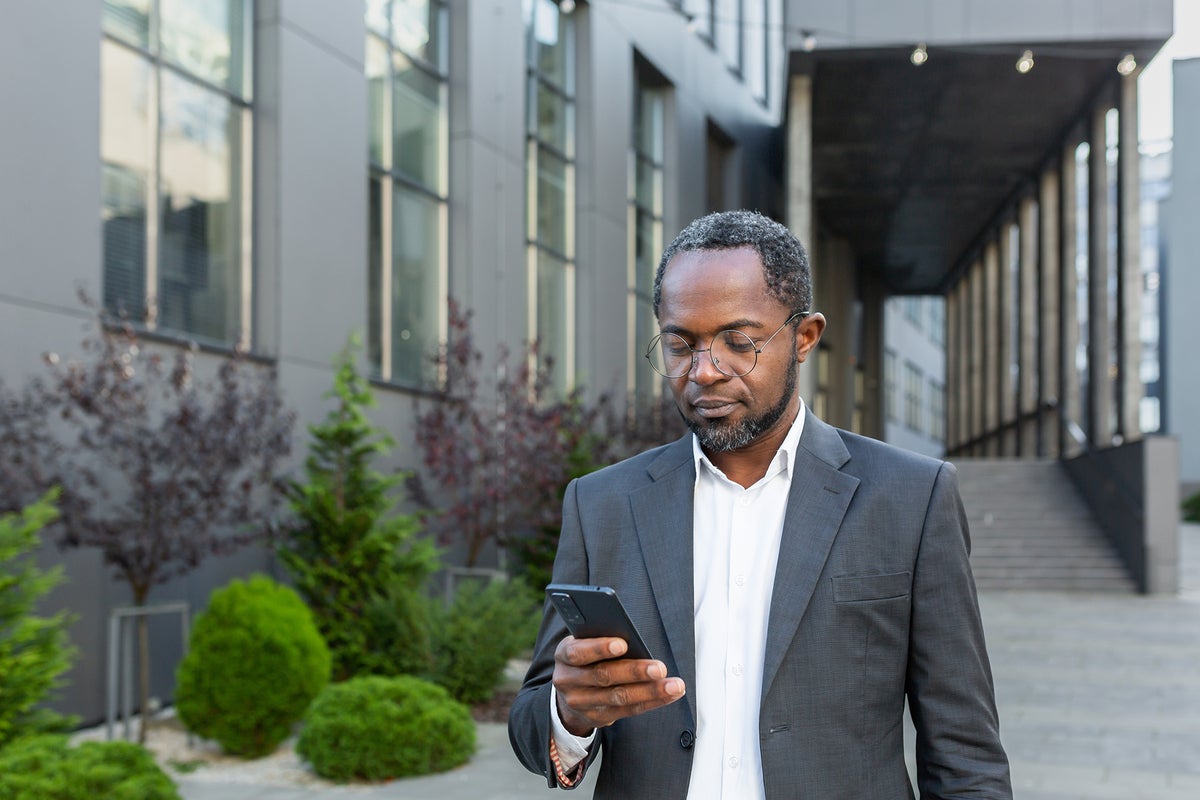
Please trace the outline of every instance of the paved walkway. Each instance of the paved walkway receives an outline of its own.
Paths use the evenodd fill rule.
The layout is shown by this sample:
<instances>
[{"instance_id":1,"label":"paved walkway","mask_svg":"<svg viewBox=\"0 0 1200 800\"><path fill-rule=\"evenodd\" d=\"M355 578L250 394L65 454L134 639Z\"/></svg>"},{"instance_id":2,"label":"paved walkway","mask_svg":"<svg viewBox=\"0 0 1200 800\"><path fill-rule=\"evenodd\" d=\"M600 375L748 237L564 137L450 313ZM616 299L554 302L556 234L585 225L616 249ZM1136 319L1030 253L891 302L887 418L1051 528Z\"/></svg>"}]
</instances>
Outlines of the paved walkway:
<instances>
[{"instance_id":1,"label":"paved walkway","mask_svg":"<svg viewBox=\"0 0 1200 800\"><path fill-rule=\"evenodd\" d=\"M1152 598L1130 595L994 592L980 596L1001 714L1002 736L1011 759L1016 800L1197 800L1200 796L1200 526L1185 526L1183 538L1184 589L1178 597ZM514 761L502 725L480 725L480 750L468 766L444 775L361 787L216 782L200 772L178 778L184 800L297 800L304 798L363 800L513 800L554 796Z\"/></svg>"}]
</instances>

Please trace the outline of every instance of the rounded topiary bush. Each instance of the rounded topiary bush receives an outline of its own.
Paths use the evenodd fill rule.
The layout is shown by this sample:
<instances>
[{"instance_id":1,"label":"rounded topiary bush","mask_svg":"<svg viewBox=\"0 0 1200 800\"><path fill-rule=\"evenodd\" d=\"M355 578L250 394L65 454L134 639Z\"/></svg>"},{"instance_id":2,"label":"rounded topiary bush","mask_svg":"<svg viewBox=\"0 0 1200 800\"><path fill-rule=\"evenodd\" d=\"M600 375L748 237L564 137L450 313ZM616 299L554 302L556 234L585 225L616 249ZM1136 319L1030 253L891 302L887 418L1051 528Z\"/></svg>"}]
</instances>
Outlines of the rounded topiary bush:
<instances>
[{"instance_id":1,"label":"rounded topiary bush","mask_svg":"<svg viewBox=\"0 0 1200 800\"><path fill-rule=\"evenodd\" d=\"M43 735L18 739L0 751L0 798L7 800L79 800L84 797L111 800L180 800L175 785L144 748L128 742L86 742L72 749L64 735Z\"/></svg>"},{"instance_id":2,"label":"rounded topiary bush","mask_svg":"<svg viewBox=\"0 0 1200 800\"><path fill-rule=\"evenodd\" d=\"M212 594L207 611L198 616L191 636L189 650L177 672L176 709L185 727L205 738L216 740L229 753L255 758L272 752L287 736L329 678L332 658L314 623L311 613L294 591L263 576L255 576L247 581L236 580Z\"/></svg>"},{"instance_id":3,"label":"rounded topiary bush","mask_svg":"<svg viewBox=\"0 0 1200 800\"><path fill-rule=\"evenodd\" d=\"M387 677L367 676L328 686L310 706L296 749L322 777L341 782L353 779L382 780L445 771L466 762L475 750L475 725L466 706L452 699L443 688L411 676Z\"/></svg>"}]
</instances>

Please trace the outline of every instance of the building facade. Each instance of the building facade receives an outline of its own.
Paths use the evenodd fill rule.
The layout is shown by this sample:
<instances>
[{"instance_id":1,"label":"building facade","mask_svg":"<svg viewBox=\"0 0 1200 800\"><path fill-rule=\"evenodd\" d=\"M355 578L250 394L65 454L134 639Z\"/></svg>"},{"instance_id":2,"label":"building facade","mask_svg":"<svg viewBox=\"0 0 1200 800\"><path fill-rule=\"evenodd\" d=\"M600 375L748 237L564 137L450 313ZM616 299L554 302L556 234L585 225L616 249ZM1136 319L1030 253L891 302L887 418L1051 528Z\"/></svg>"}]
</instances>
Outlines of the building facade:
<instances>
[{"instance_id":1,"label":"building facade","mask_svg":"<svg viewBox=\"0 0 1200 800\"><path fill-rule=\"evenodd\" d=\"M813 255L817 307L831 320L819 352L802 370L801 390L817 413L832 423L934 453L1053 455L1070 451L1076 428L1097 444L1137 430L1137 263L1136 71L1171 33L1171 0L1125 5L1099 0L869 0L370 0L322 4L279 0L73 0L15 5L0 30L0 237L0 374L11 385L38 372L42 352L72 353L91 314L77 300L78 289L135 320L151 345L168 349L196 340L204 361L240 348L273 365L300 432L324 414L332 359L357 332L381 403L375 416L400 442L394 466L412 466L413 404L439 380L425 357L447 337L449 299L471 311L478 341L517 348L535 336L555 359L557 386L645 402L663 391L640 358L654 327L649 292L659 252L685 223L710 210L747 206L786 222ZM90 551L45 558L65 561L70 582L52 600L81 614L72 634L82 654L62 704L90 721L104 715L106 615L129 599ZM249 551L155 590L151 602L188 601L194 609L233 574L274 568L266 552ZM179 635L166 621L155 629L154 693L169 697ZM940 372L905 339L919 324L935 349L940 328L948 359ZM1086 272L1093 292L1065 282ZM1089 336L1077 363L1081 323Z\"/></svg>"}]
</instances>

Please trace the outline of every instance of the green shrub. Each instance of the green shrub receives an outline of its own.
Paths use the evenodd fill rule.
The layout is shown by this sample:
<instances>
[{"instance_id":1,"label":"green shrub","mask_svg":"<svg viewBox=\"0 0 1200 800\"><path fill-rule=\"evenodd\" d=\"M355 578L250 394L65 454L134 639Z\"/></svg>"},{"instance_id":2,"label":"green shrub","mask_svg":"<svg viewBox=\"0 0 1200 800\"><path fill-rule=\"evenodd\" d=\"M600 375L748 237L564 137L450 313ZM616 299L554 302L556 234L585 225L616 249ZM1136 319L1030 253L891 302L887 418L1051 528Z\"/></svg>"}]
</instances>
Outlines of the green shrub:
<instances>
[{"instance_id":1,"label":"green shrub","mask_svg":"<svg viewBox=\"0 0 1200 800\"><path fill-rule=\"evenodd\" d=\"M1200 523L1200 493L1199 491L1183 502L1183 517L1184 521Z\"/></svg>"},{"instance_id":2,"label":"green shrub","mask_svg":"<svg viewBox=\"0 0 1200 800\"><path fill-rule=\"evenodd\" d=\"M60 682L62 675L70 666L75 651L68 643L67 629L72 617L63 611L47 618L33 615L35 603L62 580L61 569L39 570L32 556L40 542L39 531L58 517L53 503L57 493L51 492L18 514L0 514L0 747L20 735L67 726L68 722L47 710L36 708Z\"/></svg>"},{"instance_id":3,"label":"green shrub","mask_svg":"<svg viewBox=\"0 0 1200 800\"><path fill-rule=\"evenodd\" d=\"M175 785L143 747L129 742L87 742L71 749L66 736L42 735L18 739L0 751L0 797L4 800L79 800L84 797L99 800L180 800Z\"/></svg>"},{"instance_id":4,"label":"green shrub","mask_svg":"<svg viewBox=\"0 0 1200 800\"><path fill-rule=\"evenodd\" d=\"M431 676L435 667L432 632L436 602L424 591L399 584L372 598L365 608L363 626L370 636L367 650L362 656L363 674L387 676L410 675L421 677Z\"/></svg>"},{"instance_id":5,"label":"green shrub","mask_svg":"<svg viewBox=\"0 0 1200 800\"><path fill-rule=\"evenodd\" d=\"M503 671L509 659L533 645L541 615L540 606L533 600L522 581L495 581L485 586L469 580L460 584L450 609L436 611L432 629L436 662L434 679L460 701L469 704L484 702L492 697L503 678Z\"/></svg>"},{"instance_id":6,"label":"green shrub","mask_svg":"<svg viewBox=\"0 0 1200 800\"><path fill-rule=\"evenodd\" d=\"M411 676L392 677L367 676L328 686L313 703L308 712L296 748L298 754L309 761L318 775L341 782L354 779L381 780L420 775L446 770L466 762L475 750L475 727L467 708L454 700L440 687Z\"/></svg>"},{"instance_id":7,"label":"green shrub","mask_svg":"<svg viewBox=\"0 0 1200 800\"><path fill-rule=\"evenodd\" d=\"M313 621L311 613L294 591L260 575L245 581L235 580L212 594L208 609L197 618L190 640L189 651L177 671L176 704L179 717L188 728L201 736L218 741L227 752L252 758L270 753L287 737L312 700L329 680L331 656Z\"/></svg>"},{"instance_id":8,"label":"green shrub","mask_svg":"<svg viewBox=\"0 0 1200 800\"><path fill-rule=\"evenodd\" d=\"M396 672L373 649L381 632L373 627L379 623L377 604L402 600L416 591L438 567L438 553L433 544L417 537L421 530L419 516L394 513L394 495L405 474L384 475L371 468L372 461L390 450L394 442L368 418L364 410L375 405L369 383L354 369L354 343L338 357L331 396L337 401L323 422L309 427L312 442L305 466L306 481L289 483L286 491L295 520L284 530L276 549L280 558L292 576L297 589L310 608L333 657L333 675L336 680L379 671Z\"/></svg>"}]
</instances>

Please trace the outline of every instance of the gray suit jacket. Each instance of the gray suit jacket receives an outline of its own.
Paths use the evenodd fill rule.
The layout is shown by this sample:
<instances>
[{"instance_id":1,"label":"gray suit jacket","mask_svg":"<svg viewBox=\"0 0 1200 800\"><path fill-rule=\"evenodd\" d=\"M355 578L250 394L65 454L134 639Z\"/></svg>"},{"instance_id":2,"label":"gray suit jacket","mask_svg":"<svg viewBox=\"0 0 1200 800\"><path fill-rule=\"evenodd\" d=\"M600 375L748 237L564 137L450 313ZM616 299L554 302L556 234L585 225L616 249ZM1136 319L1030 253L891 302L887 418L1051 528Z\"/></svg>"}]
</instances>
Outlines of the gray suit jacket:
<instances>
[{"instance_id":1,"label":"gray suit jacket","mask_svg":"<svg viewBox=\"0 0 1200 800\"><path fill-rule=\"evenodd\" d=\"M969 539L953 466L836 429L808 413L796 457L770 610L759 731L766 795L769 800L899 800L913 796L903 756L903 715L906 695L917 731L918 780L921 798L1012 798L1007 759L1000 743L992 680L968 557ZM690 435L575 481L566 492L562 532L554 570L554 581L614 586L654 655L690 687L686 699L600 730L592 755L603 748L596 798L687 798L696 725L693 558L692 526L695 473ZM509 717L510 740L523 765L558 785L548 756L550 687L555 646L567 633L560 617L548 606L530 669Z\"/></svg>"}]
</instances>

